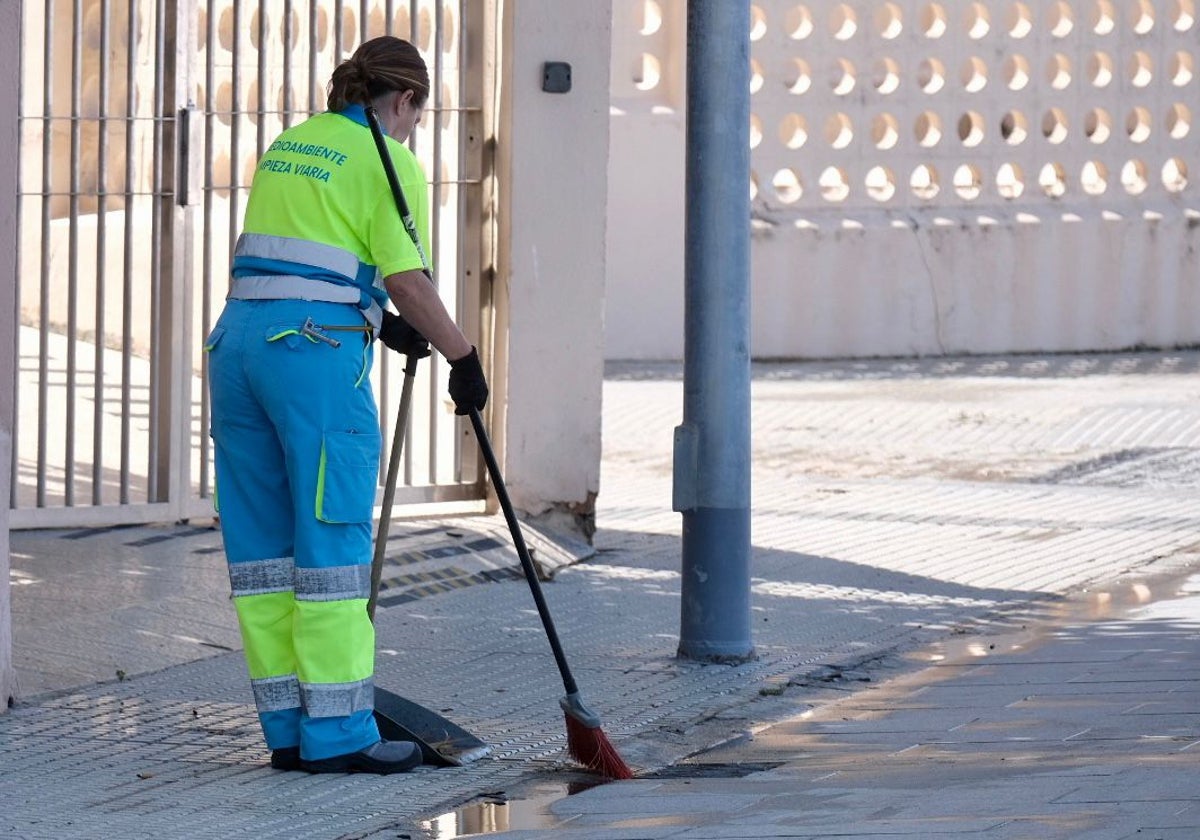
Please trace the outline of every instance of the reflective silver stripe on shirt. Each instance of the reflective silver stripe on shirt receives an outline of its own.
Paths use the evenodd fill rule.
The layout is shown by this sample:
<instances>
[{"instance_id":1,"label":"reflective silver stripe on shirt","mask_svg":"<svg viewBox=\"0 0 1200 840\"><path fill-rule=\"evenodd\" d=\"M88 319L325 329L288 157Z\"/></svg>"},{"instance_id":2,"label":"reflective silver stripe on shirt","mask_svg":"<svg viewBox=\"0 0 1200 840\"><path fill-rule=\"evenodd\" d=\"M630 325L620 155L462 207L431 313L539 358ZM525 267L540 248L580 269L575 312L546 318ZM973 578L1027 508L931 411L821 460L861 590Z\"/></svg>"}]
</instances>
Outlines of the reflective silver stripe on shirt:
<instances>
[{"instance_id":1,"label":"reflective silver stripe on shirt","mask_svg":"<svg viewBox=\"0 0 1200 840\"><path fill-rule=\"evenodd\" d=\"M371 564L359 564L355 565L323 568L296 568L295 573L295 592L297 601L334 601L369 597L371 585Z\"/></svg>"},{"instance_id":2,"label":"reflective silver stripe on shirt","mask_svg":"<svg viewBox=\"0 0 1200 840\"><path fill-rule=\"evenodd\" d=\"M374 709L374 685L372 677L357 682L328 684L300 683L300 690L304 708L310 717L343 717L361 711Z\"/></svg>"},{"instance_id":3,"label":"reflective silver stripe on shirt","mask_svg":"<svg viewBox=\"0 0 1200 840\"><path fill-rule=\"evenodd\" d=\"M360 261L355 254L345 249L305 239L264 234L241 233L235 247L234 257L249 257L298 263L312 266L340 274L350 281L354 281L358 274Z\"/></svg>"},{"instance_id":4,"label":"reflective silver stripe on shirt","mask_svg":"<svg viewBox=\"0 0 1200 840\"><path fill-rule=\"evenodd\" d=\"M376 301L356 286L341 285L331 282L292 275L251 275L231 278L229 290L227 297L231 299L261 300L299 299L313 301L353 304L377 333L382 321L382 309ZM364 308L361 304L365 296L371 302Z\"/></svg>"},{"instance_id":5,"label":"reflective silver stripe on shirt","mask_svg":"<svg viewBox=\"0 0 1200 840\"><path fill-rule=\"evenodd\" d=\"M250 680L257 709L259 713L279 711L299 708L301 704L300 684L295 674Z\"/></svg>"},{"instance_id":6,"label":"reflective silver stripe on shirt","mask_svg":"<svg viewBox=\"0 0 1200 840\"><path fill-rule=\"evenodd\" d=\"M332 282L293 275L251 275L232 278L228 297L236 299L298 299L358 305L363 294L356 286L340 285Z\"/></svg>"},{"instance_id":7,"label":"reflective silver stripe on shirt","mask_svg":"<svg viewBox=\"0 0 1200 840\"><path fill-rule=\"evenodd\" d=\"M235 597L264 594L277 592L292 591L294 582L294 561L292 557L286 557L244 562L230 562L229 571L232 593Z\"/></svg>"}]
</instances>

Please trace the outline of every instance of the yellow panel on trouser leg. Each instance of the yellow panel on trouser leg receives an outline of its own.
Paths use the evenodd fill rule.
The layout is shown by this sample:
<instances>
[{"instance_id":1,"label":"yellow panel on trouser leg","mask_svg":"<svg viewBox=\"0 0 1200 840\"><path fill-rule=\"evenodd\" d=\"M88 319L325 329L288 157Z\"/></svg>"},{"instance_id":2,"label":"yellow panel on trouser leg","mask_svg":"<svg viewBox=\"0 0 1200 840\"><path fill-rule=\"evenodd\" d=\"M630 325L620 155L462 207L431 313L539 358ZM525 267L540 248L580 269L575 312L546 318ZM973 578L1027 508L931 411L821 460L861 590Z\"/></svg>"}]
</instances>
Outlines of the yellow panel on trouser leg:
<instances>
[{"instance_id":1,"label":"yellow panel on trouser leg","mask_svg":"<svg viewBox=\"0 0 1200 840\"><path fill-rule=\"evenodd\" d=\"M297 601L293 636L296 653L296 671L301 683L339 684L355 682L371 678L374 668L374 630L366 611L367 598L321 601Z\"/></svg>"},{"instance_id":2,"label":"yellow panel on trouser leg","mask_svg":"<svg viewBox=\"0 0 1200 840\"><path fill-rule=\"evenodd\" d=\"M296 603L292 591L286 591L233 597L241 629L249 675L253 680L296 673L296 659L293 648L293 627L296 616Z\"/></svg>"}]
</instances>

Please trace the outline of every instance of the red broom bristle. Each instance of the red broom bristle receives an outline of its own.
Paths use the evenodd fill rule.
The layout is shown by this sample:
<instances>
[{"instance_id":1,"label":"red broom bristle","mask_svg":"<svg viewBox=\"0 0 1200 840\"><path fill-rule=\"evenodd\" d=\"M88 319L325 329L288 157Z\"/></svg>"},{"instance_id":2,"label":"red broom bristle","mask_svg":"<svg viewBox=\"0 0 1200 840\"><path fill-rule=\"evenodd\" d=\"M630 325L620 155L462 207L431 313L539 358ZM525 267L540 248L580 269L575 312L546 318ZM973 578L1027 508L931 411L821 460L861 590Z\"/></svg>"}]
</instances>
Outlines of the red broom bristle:
<instances>
[{"instance_id":1,"label":"red broom bristle","mask_svg":"<svg viewBox=\"0 0 1200 840\"><path fill-rule=\"evenodd\" d=\"M621 758L601 728L589 727L567 713L566 719L568 750L570 756L587 768L610 779L620 780L633 778L633 773Z\"/></svg>"}]
</instances>

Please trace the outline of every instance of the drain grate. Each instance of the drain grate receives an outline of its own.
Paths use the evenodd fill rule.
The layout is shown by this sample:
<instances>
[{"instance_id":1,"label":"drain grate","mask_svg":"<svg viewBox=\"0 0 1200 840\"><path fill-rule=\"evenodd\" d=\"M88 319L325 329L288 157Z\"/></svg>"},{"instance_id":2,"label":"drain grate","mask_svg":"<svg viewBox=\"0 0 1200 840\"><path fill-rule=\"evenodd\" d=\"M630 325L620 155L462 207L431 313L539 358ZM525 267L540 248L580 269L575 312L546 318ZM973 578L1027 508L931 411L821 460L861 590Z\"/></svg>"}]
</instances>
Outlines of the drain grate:
<instances>
[{"instance_id":1,"label":"drain grate","mask_svg":"<svg viewBox=\"0 0 1200 840\"><path fill-rule=\"evenodd\" d=\"M673 765L650 773L637 775L639 779L662 779L743 778L755 773L772 770L782 766L785 762L741 762L737 763L688 763Z\"/></svg>"}]
</instances>

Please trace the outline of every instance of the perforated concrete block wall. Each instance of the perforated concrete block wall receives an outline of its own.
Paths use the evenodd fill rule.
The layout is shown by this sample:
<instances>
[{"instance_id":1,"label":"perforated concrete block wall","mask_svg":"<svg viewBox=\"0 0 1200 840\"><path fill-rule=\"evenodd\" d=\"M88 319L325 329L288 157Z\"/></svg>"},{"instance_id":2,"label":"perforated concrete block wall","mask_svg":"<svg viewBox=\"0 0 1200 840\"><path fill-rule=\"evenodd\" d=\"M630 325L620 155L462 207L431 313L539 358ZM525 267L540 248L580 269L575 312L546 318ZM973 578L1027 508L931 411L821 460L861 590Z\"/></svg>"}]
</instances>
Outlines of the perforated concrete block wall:
<instances>
[{"instance_id":1,"label":"perforated concrete block wall","mask_svg":"<svg viewBox=\"0 0 1200 840\"><path fill-rule=\"evenodd\" d=\"M1163 346L1200 341L1200 326L1179 312L1196 304L1200 270L1200 195L1196 185L1200 39L1195 0L1073 0L803 3L758 0L750 5L752 50L751 106L754 352L757 357L806 357L1117 348L1137 344ZM609 274L606 353L609 358L672 358L682 354L683 181L685 10L684 0L623 0L614 13L614 35Z\"/></svg>"}]
</instances>

